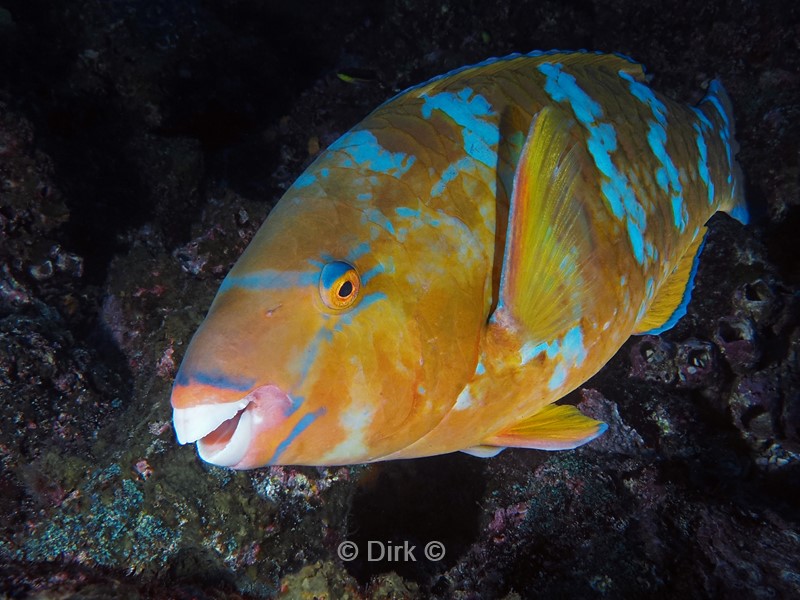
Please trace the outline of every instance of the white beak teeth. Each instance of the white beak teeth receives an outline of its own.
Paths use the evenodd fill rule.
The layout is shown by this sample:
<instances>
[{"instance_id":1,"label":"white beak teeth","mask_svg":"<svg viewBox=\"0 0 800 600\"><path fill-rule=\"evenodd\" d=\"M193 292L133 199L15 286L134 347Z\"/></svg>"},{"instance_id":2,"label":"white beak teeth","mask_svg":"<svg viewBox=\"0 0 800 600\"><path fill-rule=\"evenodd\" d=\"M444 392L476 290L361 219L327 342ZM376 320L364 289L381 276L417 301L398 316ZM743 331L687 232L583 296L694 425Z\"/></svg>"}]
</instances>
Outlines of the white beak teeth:
<instances>
[{"instance_id":1,"label":"white beak teeth","mask_svg":"<svg viewBox=\"0 0 800 600\"><path fill-rule=\"evenodd\" d=\"M185 444L195 442L215 430L224 422L234 417L252 401L248 398L244 398L236 402L232 403L203 405L187 408L173 408L173 425L179 444Z\"/></svg>"},{"instance_id":2,"label":"white beak teeth","mask_svg":"<svg viewBox=\"0 0 800 600\"><path fill-rule=\"evenodd\" d=\"M248 451L253 435L252 426L253 418L251 410L244 410L238 420L232 437L221 449L215 444L207 444L201 439L197 441L197 450L201 459L212 464L224 467L233 467L242 460Z\"/></svg>"}]
</instances>

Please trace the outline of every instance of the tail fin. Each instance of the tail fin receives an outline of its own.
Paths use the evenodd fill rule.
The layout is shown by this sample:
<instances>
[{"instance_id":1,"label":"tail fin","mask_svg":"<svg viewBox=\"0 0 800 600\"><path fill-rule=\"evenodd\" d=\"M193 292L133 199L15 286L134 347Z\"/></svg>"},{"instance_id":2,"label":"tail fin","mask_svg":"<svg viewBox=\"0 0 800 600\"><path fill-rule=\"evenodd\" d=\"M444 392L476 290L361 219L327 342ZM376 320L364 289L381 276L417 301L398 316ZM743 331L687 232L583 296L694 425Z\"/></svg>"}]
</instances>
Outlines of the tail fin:
<instances>
[{"instance_id":1,"label":"tail fin","mask_svg":"<svg viewBox=\"0 0 800 600\"><path fill-rule=\"evenodd\" d=\"M726 212L744 224L749 223L749 214L744 196L744 175L735 157L740 147L735 138L735 128L733 116L733 108L730 98L719 80L715 79L710 84L706 95L700 103L699 107L718 133L727 156L727 175L723 176L722 185L717 187L718 193L722 193L726 196L720 203L720 209Z\"/></svg>"}]
</instances>

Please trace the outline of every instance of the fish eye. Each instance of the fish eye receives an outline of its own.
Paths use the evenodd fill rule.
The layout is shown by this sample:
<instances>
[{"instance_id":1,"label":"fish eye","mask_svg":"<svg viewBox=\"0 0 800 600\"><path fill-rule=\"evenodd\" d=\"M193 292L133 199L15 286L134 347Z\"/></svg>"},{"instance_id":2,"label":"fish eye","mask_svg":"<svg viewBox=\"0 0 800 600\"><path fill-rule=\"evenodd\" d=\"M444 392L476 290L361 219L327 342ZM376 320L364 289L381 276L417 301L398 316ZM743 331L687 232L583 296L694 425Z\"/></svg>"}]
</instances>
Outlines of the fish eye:
<instances>
[{"instance_id":1,"label":"fish eye","mask_svg":"<svg viewBox=\"0 0 800 600\"><path fill-rule=\"evenodd\" d=\"M322 301L329 308L336 310L343 310L349 308L356 302L361 284L359 275L356 269L348 263L343 261L335 261L325 265L321 271L319 289Z\"/></svg>"}]
</instances>

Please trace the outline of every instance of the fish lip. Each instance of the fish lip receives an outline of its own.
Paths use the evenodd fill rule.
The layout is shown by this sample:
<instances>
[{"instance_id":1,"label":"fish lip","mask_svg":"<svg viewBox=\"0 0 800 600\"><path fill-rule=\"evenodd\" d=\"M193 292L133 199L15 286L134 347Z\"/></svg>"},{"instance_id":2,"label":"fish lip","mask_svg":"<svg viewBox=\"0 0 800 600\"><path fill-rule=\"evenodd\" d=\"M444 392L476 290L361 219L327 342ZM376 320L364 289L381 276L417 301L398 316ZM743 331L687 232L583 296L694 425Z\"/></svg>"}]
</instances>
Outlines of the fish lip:
<instances>
[{"instance_id":1,"label":"fish lip","mask_svg":"<svg viewBox=\"0 0 800 600\"><path fill-rule=\"evenodd\" d=\"M290 396L275 384L266 384L255 388L236 402L202 404L187 408L173 408L173 426L180 444L196 443L198 453L204 461L220 466L235 467L243 460L260 434L281 424L291 413L292 401Z\"/></svg>"}]
</instances>

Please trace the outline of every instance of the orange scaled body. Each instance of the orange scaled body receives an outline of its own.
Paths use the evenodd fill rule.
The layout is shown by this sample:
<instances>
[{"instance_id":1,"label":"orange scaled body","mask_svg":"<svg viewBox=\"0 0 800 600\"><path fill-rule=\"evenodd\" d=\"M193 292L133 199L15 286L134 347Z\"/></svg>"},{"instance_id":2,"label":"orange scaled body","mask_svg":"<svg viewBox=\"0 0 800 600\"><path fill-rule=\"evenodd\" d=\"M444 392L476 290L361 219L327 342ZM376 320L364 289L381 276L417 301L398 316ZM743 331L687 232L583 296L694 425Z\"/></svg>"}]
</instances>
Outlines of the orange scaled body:
<instances>
[{"instance_id":1,"label":"orange scaled body","mask_svg":"<svg viewBox=\"0 0 800 600\"><path fill-rule=\"evenodd\" d=\"M697 109L678 104L650 91L639 65L619 56L552 52L513 56L462 69L406 91L380 107L321 154L285 194L229 274L183 359L172 394L175 427L180 443L196 442L202 459L238 469L273 464L331 465L424 456L462 450L487 457L508 446L550 449L570 449L601 434L605 426L570 407L552 404L600 370L631 334L668 329L684 312L707 219L719 209L745 220L728 99L716 81Z\"/></svg>"}]
</instances>

